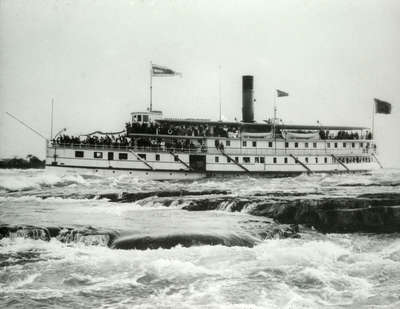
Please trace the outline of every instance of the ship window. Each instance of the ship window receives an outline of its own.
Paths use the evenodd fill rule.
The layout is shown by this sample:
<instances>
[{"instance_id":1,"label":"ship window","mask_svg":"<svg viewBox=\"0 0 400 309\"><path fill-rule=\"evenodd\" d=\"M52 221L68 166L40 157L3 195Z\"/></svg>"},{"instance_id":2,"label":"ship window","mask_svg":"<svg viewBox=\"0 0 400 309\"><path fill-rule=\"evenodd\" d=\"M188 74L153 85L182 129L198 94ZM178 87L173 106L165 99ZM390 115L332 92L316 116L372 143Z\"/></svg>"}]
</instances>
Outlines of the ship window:
<instances>
[{"instance_id":1,"label":"ship window","mask_svg":"<svg viewBox=\"0 0 400 309\"><path fill-rule=\"evenodd\" d=\"M310 162L309 161L308 157L306 157L305 160L306 163Z\"/></svg>"},{"instance_id":2,"label":"ship window","mask_svg":"<svg viewBox=\"0 0 400 309\"><path fill-rule=\"evenodd\" d=\"M298 148L298 142L295 142L295 148ZM285 161L285 163L286 163L286 162Z\"/></svg>"},{"instance_id":3,"label":"ship window","mask_svg":"<svg viewBox=\"0 0 400 309\"><path fill-rule=\"evenodd\" d=\"M329 148L330 148L331 145L329 141L327 144L328 149Z\"/></svg>"},{"instance_id":4,"label":"ship window","mask_svg":"<svg viewBox=\"0 0 400 309\"><path fill-rule=\"evenodd\" d=\"M318 157L315 158L315 163L318 163Z\"/></svg>"},{"instance_id":5,"label":"ship window","mask_svg":"<svg viewBox=\"0 0 400 309\"><path fill-rule=\"evenodd\" d=\"M143 122L148 122L149 120L149 116L147 115L143 115Z\"/></svg>"},{"instance_id":6,"label":"ship window","mask_svg":"<svg viewBox=\"0 0 400 309\"><path fill-rule=\"evenodd\" d=\"M239 158L237 157L235 157L235 162L238 162L239 160Z\"/></svg>"},{"instance_id":7,"label":"ship window","mask_svg":"<svg viewBox=\"0 0 400 309\"><path fill-rule=\"evenodd\" d=\"M324 163L328 163L328 160L325 156L324 161Z\"/></svg>"},{"instance_id":8,"label":"ship window","mask_svg":"<svg viewBox=\"0 0 400 309\"><path fill-rule=\"evenodd\" d=\"M145 160L146 160L146 154L138 154L139 157Z\"/></svg>"},{"instance_id":9,"label":"ship window","mask_svg":"<svg viewBox=\"0 0 400 309\"><path fill-rule=\"evenodd\" d=\"M288 162L288 158L286 156L284 159L284 163L287 164Z\"/></svg>"},{"instance_id":10,"label":"ship window","mask_svg":"<svg viewBox=\"0 0 400 309\"><path fill-rule=\"evenodd\" d=\"M243 141L243 147L246 147L247 145L247 141Z\"/></svg>"},{"instance_id":11,"label":"ship window","mask_svg":"<svg viewBox=\"0 0 400 309\"><path fill-rule=\"evenodd\" d=\"M230 140L226 140L226 146L230 146L231 145Z\"/></svg>"},{"instance_id":12,"label":"ship window","mask_svg":"<svg viewBox=\"0 0 400 309\"><path fill-rule=\"evenodd\" d=\"M243 157L243 162L246 163L250 163L250 157Z\"/></svg>"},{"instance_id":13,"label":"ship window","mask_svg":"<svg viewBox=\"0 0 400 309\"><path fill-rule=\"evenodd\" d=\"M352 144L352 148L354 148L355 147L355 143L353 142Z\"/></svg>"},{"instance_id":14,"label":"ship window","mask_svg":"<svg viewBox=\"0 0 400 309\"><path fill-rule=\"evenodd\" d=\"M314 142L313 144L313 148L316 148L317 147L317 143Z\"/></svg>"},{"instance_id":15,"label":"ship window","mask_svg":"<svg viewBox=\"0 0 400 309\"><path fill-rule=\"evenodd\" d=\"M288 148L289 147L289 143L287 142L285 142L285 148Z\"/></svg>"},{"instance_id":16,"label":"ship window","mask_svg":"<svg viewBox=\"0 0 400 309\"><path fill-rule=\"evenodd\" d=\"M219 163L219 157L217 156L215 156L215 163Z\"/></svg>"},{"instance_id":17,"label":"ship window","mask_svg":"<svg viewBox=\"0 0 400 309\"><path fill-rule=\"evenodd\" d=\"M103 158L103 153L101 152L94 152L94 158L100 159Z\"/></svg>"},{"instance_id":18,"label":"ship window","mask_svg":"<svg viewBox=\"0 0 400 309\"><path fill-rule=\"evenodd\" d=\"M155 160L158 161L160 161L160 154L156 154L155 156Z\"/></svg>"},{"instance_id":19,"label":"ship window","mask_svg":"<svg viewBox=\"0 0 400 309\"><path fill-rule=\"evenodd\" d=\"M259 157L255 157L255 163L259 163Z\"/></svg>"},{"instance_id":20,"label":"ship window","mask_svg":"<svg viewBox=\"0 0 400 309\"><path fill-rule=\"evenodd\" d=\"M273 159L273 163L277 163L277 158L275 156Z\"/></svg>"},{"instance_id":21,"label":"ship window","mask_svg":"<svg viewBox=\"0 0 400 309\"><path fill-rule=\"evenodd\" d=\"M265 163L265 158L264 157L260 157L260 163Z\"/></svg>"},{"instance_id":22,"label":"ship window","mask_svg":"<svg viewBox=\"0 0 400 309\"><path fill-rule=\"evenodd\" d=\"M308 142L305 143L305 148L308 148L309 146Z\"/></svg>"},{"instance_id":23,"label":"ship window","mask_svg":"<svg viewBox=\"0 0 400 309\"><path fill-rule=\"evenodd\" d=\"M272 142L268 142L268 147L273 147L273 143Z\"/></svg>"},{"instance_id":24,"label":"ship window","mask_svg":"<svg viewBox=\"0 0 400 309\"><path fill-rule=\"evenodd\" d=\"M142 121L142 116L141 115L137 115L137 119L139 123L140 122Z\"/></svg>"},{"instance_id":25,"label":"ship window","mask_svg":"<svg viewBox=\"0 0 400 309\"><path fill-rule=\"evenodd\" d=\"M363 147L363 143L361 141L360 145L361 149Z\"/></svg>"},{"instance_id":26,"label":"ship window","mask_svg":"<svg viewBox=\"0 0 400 309\"><path fill-rule=\"evenodd\" d=\"M79 158L83 158L84 156L84 152L82 151L75 151L75 157Z\"/></svg>"},{"instance_id":27,"label":"ship window","mask_svg":"<svg viewBox=\"0 0 400 309\"><path fill-rule=\"evenodd\" d=\"M179 156L178 155L174 155L174 161L177 162L179 161Z\"/></svg>"},{"instance_id":28,"label":"ship window","mask_svg":"<svg viewBox=\"0 0 400 309\"><path fill-rule=\"evenodd\" d=\"M343 148L346 148L346 143L343 143Z\"/></svg>"},{"instance_id":29,"label":"ship window","mask_svg":"<svg viewBox=\"0 0 400 309\"><path fill-rule=\"evenodd\" d=\"M128 158L128 154L126 153L119 153L118 157L120 161L121 160L127 160Z\"/></svg>"},{"instance_id":30,"label":"ship window","mask_svg":"<svg viewBox=\"0 0 400 309\"><path fill-rule=\"evenodd\" d=\"M335 141L334 146L335 149L336 147L337 149L338 145Z\"/></svg>"},{"instance_id":31,"label":"ship window","mask_svg":"<svg viewBox=\"0 0 400 309\"><path fill-rule=\"evenodd\" d=\"M253 141L252 144L253 147L256 147L257 146L257 142L255 141Z\"/></svg>"}]
</instances>

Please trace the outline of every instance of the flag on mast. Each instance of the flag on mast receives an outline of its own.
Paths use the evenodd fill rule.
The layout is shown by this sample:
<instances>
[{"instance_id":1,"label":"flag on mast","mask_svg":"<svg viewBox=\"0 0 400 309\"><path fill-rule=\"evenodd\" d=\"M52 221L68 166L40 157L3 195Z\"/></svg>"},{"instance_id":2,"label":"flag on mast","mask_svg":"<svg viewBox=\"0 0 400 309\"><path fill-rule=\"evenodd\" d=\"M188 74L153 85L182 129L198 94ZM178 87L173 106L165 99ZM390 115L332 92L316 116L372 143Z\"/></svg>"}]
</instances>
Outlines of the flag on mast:
<instances>
[{"instance_id":1,"label":"flag on mast","mask_svg":"<svg viewBox=\"0 0 400 309\"><path fill-rule=\"evenodd\" d=\"M384 114L391 114L391 104L385 101L380 100L376 98L374 99L375 103L375 113Z\"/></svg>"},{"instance_id":2,"label":"flag on mast","mask_svg":"<svg viewBox=\"0 0 400 309\"><path fill-rule=\"evenodd\" d=\"M289 93L282 91L277 89L276 92L277 90L277 97L282 97L289 96Z\"/></svg>"},{"instance_id":3,"label":"flag on mast","mask_svg":"<svg viewBox=\"0 0 400 309\"><path fill-rule=\"evenodd\" d=\"M157 77L174 76L182 76L182 74L171 69L166 67L154 64L152 64L151 72L153 77Z\"/></svg>"}]
</instances>

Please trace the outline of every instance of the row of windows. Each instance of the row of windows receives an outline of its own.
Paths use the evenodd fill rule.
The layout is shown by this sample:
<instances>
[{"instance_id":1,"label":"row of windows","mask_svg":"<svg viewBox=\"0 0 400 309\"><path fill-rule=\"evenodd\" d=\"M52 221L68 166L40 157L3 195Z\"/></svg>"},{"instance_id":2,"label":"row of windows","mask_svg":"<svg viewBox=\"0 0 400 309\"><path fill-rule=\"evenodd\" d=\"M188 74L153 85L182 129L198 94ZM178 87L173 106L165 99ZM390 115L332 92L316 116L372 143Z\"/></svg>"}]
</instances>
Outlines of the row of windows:
<instances>
[{"instance_id":1,"label":"row of windows","mask_svg":"<svg viewBox=\"0 0 400 309\"><path fill-rule=\"evenodd\" d=\"M332 143L331 142L327 142L325 143L320 143L322 144L328 148L337 148L340 143L336 142ZM289 148L291 147L298 148L300 144L299 142L295 142L289 143L291 142L285 142L285 148ZM312 148L317 148L317 142L310 143L308 142L304 142L304 148L310 148L312 144ZM346 148L348 144L351 148L356 148L356 143L354 142L349 143L345 142L341 143L343 148ZM247 147L249 143L250 146L250 141L243 141L242 144L243 147ZM257 141L251 141L252 148L253 147L257 147ZM226 145L227 147L231 146L231 144L230 140L226 140ZM365 143L361 142L359 143L358 143L360 148L364 148L364 144ZM268 147L273 147L273 142L268 142ZM368 141L365 145L365 147L369 148L369 144Z\"/></svg>"},{"instance_id":2,"label":"row of windows","mask_svg":"<svg viewBox=\"0 0 400 309\"><path fill-rule=\"evenodd\" d=\"M93 154L93 158L98 159L103 159L104 152L94 152ZM118 153L118 159L121 160L127 160L128 158L128 153ZM84 151L75 151L75 157L78 158L84 158ZM114 152L108 152L107 155L107 159L110 160L114 160ZM138 155L141 159L146 160L146 154L138 154ZM155 159L156 161L160 161L160 154L155 154ZM175 158L175 161L177 161L177 158Z\"/></svg>"},{"instance_id":3,"label":"row of windows","mask_svg":"<svg viewBox=\"0 0 400 309\"><path fill-rule=\"evenodd\" d=\"M360 163L371 162L371 158L369 157L342 157L338 158L338 160L344 163ZM307 157L300 159L305 161L304 162L304 163L309 164L316 164L323 163L327 164L329 162L328 157L316 157L312 158ZM265 157L242 157L241 159L242 163L252 163L252 158L254 158L254 163L259 163L264 164L265 162ZM283 157L283 161L280 161L285 164L289 163L289 158L287 157ZM273 157L272 161L274 164L278 163L278 159L277 157ZM215 163L219 163L220 162L220 158L219 156L215 156ZM235 161L239 163L239 157L235 157L234 160ZM228 157L226 162L230 163L231 161ZM293 164L295 162L293 158L291 158Z\"/></svg>"}]
</instances>

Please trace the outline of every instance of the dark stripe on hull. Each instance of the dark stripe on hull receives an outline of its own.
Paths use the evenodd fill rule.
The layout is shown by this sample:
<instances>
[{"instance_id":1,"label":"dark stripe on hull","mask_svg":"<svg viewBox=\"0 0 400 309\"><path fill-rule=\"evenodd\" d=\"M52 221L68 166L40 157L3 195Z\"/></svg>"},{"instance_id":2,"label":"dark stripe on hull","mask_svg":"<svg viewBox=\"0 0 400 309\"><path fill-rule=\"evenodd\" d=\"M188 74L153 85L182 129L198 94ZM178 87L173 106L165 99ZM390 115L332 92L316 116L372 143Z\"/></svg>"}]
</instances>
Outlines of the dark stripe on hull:
<instances>
[{"instance_id":1,"label":"dark stripe on hull","mask_svg":"<svg viewBox=\"0 0 400 309\"><path fill-rule=\"evenodd\" d=\"M296 171L252 171L248 172L242 171L212 171L200 172L202 171L176 170L171 169L154 170L135 168L128 168L106 167L74 166L76 165L53 165L47 164L46 166L59 168L74 168L96 170L106 170L113 171L111 170L130 171L139 171L151 173L154 172L176 173L197 174L203 174L208 177L223 176L250 175L258 176L275 177L291 177L296 176L307 173L306 171L302 172ZM334 170L330 171L313 171L313 173L340 174L351 174L366 173L371 171L369 170L355 170L345 171Z\"/></svg>"}]
</instances>

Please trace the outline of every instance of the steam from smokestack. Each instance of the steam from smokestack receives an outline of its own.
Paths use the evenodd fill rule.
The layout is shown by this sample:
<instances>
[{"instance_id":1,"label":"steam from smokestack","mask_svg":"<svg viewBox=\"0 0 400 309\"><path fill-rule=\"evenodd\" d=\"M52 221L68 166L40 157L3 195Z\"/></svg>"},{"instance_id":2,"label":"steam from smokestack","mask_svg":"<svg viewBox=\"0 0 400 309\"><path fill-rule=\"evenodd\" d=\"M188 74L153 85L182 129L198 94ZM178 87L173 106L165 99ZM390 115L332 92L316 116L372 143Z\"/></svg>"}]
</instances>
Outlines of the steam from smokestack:
<instances>
[{"instance_id":1,"label":"steam from smokestack","mask_svg":"<svg viewBox=\"0 0 400 309\"><path fill-rule=\"evenodd\" d=\"M253 86L253 76L247 75L246 76L242 76L242 121L247 123L251 123L254 122L254 106L253 91L254 93Z\"/></svg>"}]
</instances>

